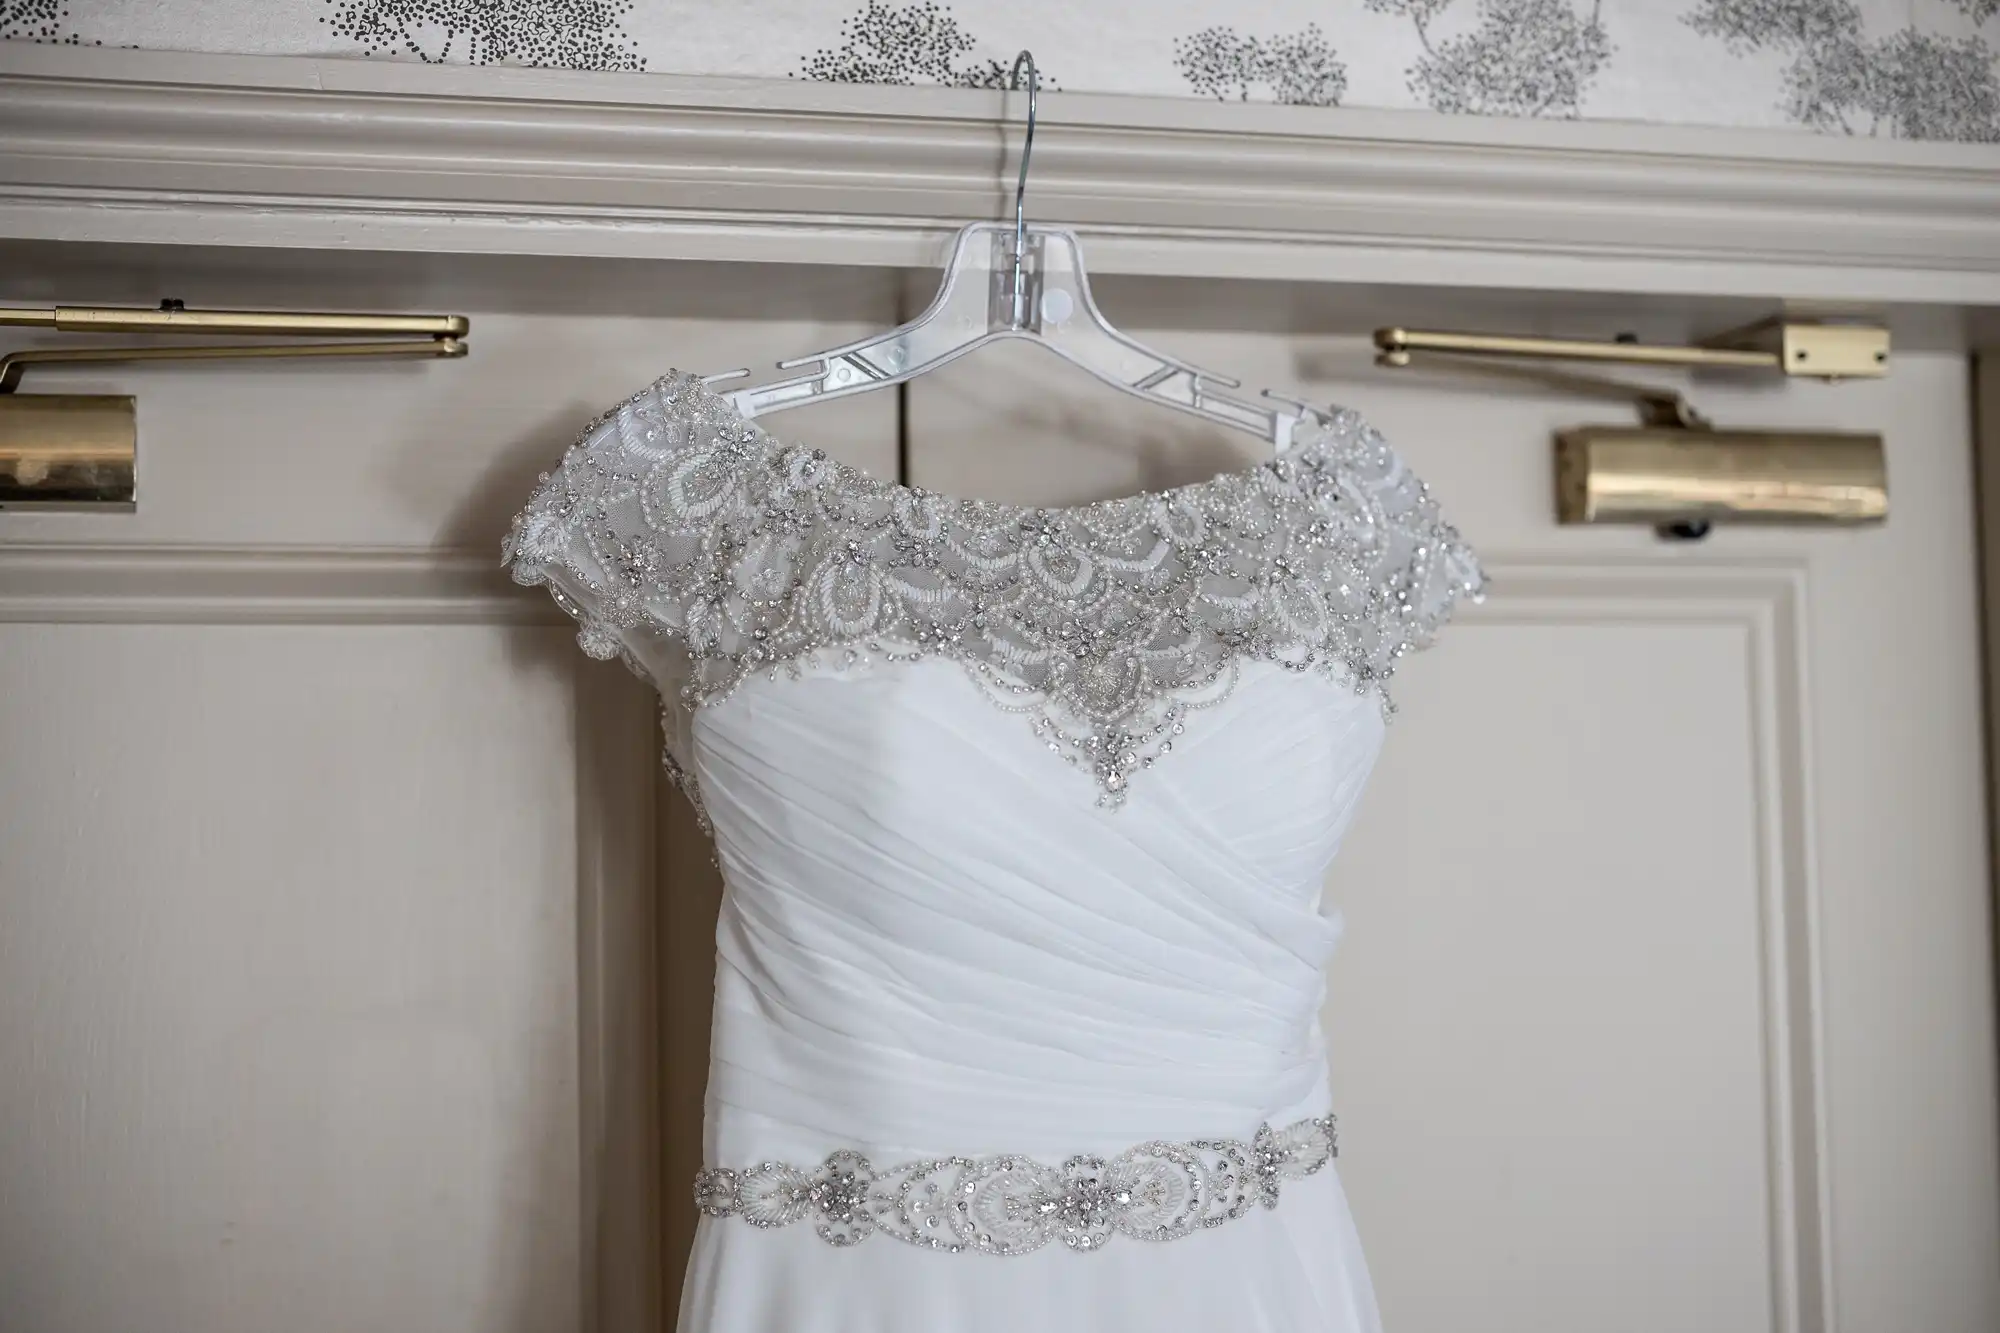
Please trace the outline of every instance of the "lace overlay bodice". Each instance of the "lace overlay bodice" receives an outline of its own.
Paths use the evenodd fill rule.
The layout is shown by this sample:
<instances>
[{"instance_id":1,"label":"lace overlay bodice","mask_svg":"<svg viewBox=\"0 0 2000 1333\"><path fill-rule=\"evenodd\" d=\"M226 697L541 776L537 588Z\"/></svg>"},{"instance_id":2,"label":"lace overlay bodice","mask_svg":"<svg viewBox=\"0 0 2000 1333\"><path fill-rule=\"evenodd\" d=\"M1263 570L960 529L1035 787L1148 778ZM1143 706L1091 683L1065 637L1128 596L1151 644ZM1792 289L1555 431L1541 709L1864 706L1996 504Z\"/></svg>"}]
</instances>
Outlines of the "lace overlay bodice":
<instances>
[{"instance_id":1,"label":"lace overlay bodice","mask_svg":"<svg viewBox=\"0 0 2000 1333\"><path fill-rule=\"evenodd\" d=\"M657 682L663 673L634 642L667 641L681 653L677 704L688 711L726 699L752 674L885 659L945 658L964 666L993 701L1024 716L1052 752L1094 776L1101 804L1120 804L1134 775L1170 754L1190 712L1226 698L1243 663L1261 661L1325 677L1391 707L1386 689L1399 657L1426 642L1460 597L1478 597L1484 580L1476 558L1393 450L1352 411L1324 412L1278 458L1190 485L1073 507L1040 508L958 499L873 478L808 447L784 443L743 418L698 378L674 371L595 421L542 483L507 535L504 555L519 583L546 583L581 624L580 643L594 657L622 657ZM700 804L683 742L671 715L667 763Z\"/></svg>"}]
</instances>

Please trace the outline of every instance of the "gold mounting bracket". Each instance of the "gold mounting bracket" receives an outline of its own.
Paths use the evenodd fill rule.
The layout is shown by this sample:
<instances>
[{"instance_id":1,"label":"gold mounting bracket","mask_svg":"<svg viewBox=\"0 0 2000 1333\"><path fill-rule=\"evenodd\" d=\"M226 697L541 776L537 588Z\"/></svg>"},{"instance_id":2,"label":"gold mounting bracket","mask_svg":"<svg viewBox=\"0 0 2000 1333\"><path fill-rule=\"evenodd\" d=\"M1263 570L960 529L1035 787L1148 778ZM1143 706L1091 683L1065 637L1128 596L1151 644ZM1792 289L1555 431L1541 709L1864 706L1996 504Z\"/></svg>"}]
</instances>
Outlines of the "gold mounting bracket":
<instances>
[{"instance_id":1,"label":"gold mounting bracket","mask_svg":"<svg viewBox=\"0 0 2000 1333\"><path fill-rule=\"evenodd\" d=\"M1794 320L1772 317L1702 340L1703 348L1759 351L1776 357L1777 367L1790 377L1816 378L1831 381L1855 378L1880 378L1887 374L1890 357L1890 336L1888 330L1875 324L1824 320Z\"/></svg>"},{"instance_id":2,"label":"gold mounting bracket","mask_svg":"<svg viewBox=\"0 0 2000 1333\"><path fill-rule=\"evenodd\" d=\"M1886 374L1889 335L1879 328L1763 321L1693 347L1494 337L1384 329L1376 336L1380 364L1409 367L1415 358L1465 371L1534 381L1590 396L1609 395L1634 402L1643 423L1637 426L1584 426L1557 433L1555 459L1557 519L1564 524L1639 523L1675 539L1699 539L1716 519L1740 522L1874 523L1886 519L1888 499L1884 443L1879 434L1805 431L1733 431L1717 429L1676 391L1528 363L1542 359L1774 370L1828 381Z\"/></svg>"},{"instance_id":3,"label":"gold mounting bracket","mask_svg":"<svg viewBox=\"0 0 2000 1333\"><path fill-rule=\"evenodd\" d=\"M421 340L282 344L209 344L185 346L26 349L0 356L0 395L11 395L18 388L23 370L30 365L97 363L123 363L180 360L363 357L457 358L467 354L467 344L453 337Z\"/></svg>"},{"instance_id":4,"label":"gold mounting bracket","mask_svg":"<svg viewBox=\"0 0 2000 1333\"><path fill-rule=\"evenodd\" d=\"M1791 320L1779 317L1753 323L1689 345L1646 344L1633 341L1599 341L1383 328L1374 333L1378 364L1397 368L1412 365L1413 356L1438 354L1512 360L1551 360L1733 370L1777 370L1789 376L1829 380L1882 377L1888 371L1891 338L1885 327L1857 322Z\"/></svg>"},{"instance_id":5,"label":"gold mounting bracket","mask_svg":"<svg viewBox=\"0 0 2000 1333\"><path fill-rule=\"evenodd\" d=\"M466 356L469 320L463 315L408 315L192 310L171 299L156 309L113 307L0 307L0 327L51 329L58 332L229 335L275 338L320 337L336 341L215 343L113 347L35 347L0 355L0 508L134 508L137 440L135 400L129 396L17 394L24 369L31 365L242 359L358 357L455 358Z\"/></svg>"},{"instance_id":6,"label":"gold mounting bracket","mask_svg":"<svg viewBox=\"0 0 2000 1333\"><path fill-rule=\"evenodd\" d=\"M1508 360L1491 360L1472 354L1437 352L1423 354L1423 366L1553 387L1583 397L1605 398L1632 403L1645 423L1664 428L1703 429L1711 424L1676 390L1548 366Z\"/></svg>"},{"instance_id":7,"label":"gold mounting bracket","mask_svg":"<svg viewBox=\"0 0 2000 1333\"><path fill-rule=\"evenodd\" d=\"M167 299L156 309L133 307L0 307L0 327L44 328L67 333L102 333L229 334L270 336L381 337L426 336L436 338L463 338L469 331L469 319L459 315L390 315L308 312L190 310L179 300Z\"/></svg>"}]
</instances>

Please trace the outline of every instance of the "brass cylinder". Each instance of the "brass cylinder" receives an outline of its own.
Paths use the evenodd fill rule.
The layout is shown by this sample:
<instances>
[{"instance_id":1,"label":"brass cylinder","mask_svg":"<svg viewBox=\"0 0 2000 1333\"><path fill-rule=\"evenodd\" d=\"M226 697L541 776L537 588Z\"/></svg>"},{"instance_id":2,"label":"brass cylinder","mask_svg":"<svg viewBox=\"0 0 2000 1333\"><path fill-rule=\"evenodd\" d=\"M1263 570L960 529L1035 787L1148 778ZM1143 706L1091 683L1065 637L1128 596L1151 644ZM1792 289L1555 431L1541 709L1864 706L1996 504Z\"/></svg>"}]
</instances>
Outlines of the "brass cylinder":
<instances>
[{"instance_id":1,"label":"brass cylinder","mask_svg":"<svg viewBox=\"0 0 2000 1333\"><path fill-rule=\"evenodd\" d=\"M1739 523L1865 523L1885 520L1888 506L1885 450L1880 435L1820 432L1761 432L1649 427L1586 426L1557 434L1556 479L1558 519L1565 524L1635 523L1653 525L1715 521Z\"/></svg>"},{"instance_id":2,"label":"brass cylinder","mask_svg":"<svg viewBox=\"0 0 2000 1333\"><path fill-rule=\"evenodd\" d=\"M103 395L0 394L0 509L73 509L129 511L136 507L136 400L129 396Z\"/></svg>"}]
</instances>

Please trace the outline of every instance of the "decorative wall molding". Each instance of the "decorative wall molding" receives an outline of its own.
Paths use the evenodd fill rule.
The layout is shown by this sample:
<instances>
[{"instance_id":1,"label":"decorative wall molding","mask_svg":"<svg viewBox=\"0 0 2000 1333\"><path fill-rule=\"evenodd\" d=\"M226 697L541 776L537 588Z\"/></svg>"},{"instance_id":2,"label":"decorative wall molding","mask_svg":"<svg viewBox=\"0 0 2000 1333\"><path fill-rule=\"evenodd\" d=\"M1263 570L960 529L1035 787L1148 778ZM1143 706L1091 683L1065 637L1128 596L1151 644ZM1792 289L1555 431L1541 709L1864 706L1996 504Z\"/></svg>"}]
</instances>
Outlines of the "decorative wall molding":
<instances>
[{"instance_id":1,"label":"decorative wall molding","mask_svg":"<svg viewBox=\"0 0 2000 1333\"><path fill-rule=\"evenodd\" d=\"M363 548L207 547L169 545L36 543L0 543L0 623L233 624L490 624L565 625L569 623L545 594L513 586L495 558L467 552Z\"/></svg>"},{"instance_id":2,"label":"decorative wall molding","mask_svg":"<svg viewBox=\"0 0 2000 1333\"><path fill-rule=\"evenodd\" d=\"M284 57L233 57L3 45L0 57L0 236L40 240L906 266L933 264L955 225L1007 209L1019 124L1001 125L1004 95L980 90L436 66ZM1523 120L1096 95L1044 94L1029 200L1030 215L1082 229L1100 272L1940 305L2000 305L2000 149L1986 146L1594 122Z\"/></svg>"}]
</instances>

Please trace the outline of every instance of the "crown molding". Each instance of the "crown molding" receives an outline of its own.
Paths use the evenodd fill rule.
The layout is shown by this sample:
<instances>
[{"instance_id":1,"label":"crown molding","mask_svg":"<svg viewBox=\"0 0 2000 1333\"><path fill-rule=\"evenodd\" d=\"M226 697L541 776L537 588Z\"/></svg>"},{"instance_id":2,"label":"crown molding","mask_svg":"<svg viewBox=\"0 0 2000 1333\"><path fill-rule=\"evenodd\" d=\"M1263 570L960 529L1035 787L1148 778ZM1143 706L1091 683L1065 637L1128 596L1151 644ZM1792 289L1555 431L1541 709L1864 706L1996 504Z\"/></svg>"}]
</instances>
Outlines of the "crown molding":
<instances>
[{"instance_id":1,"label":"crown molding","mask_svg":"<svg viewBox=\"0 0 2000 1333\"><path fill-rule=\"evenodd\" d=\"M1023 100L980 90L841 86L806 82L436 66L372 60L194 55L0 44L0 237L39 240L890 266L933 265L958 224L1007 212ZM1098 272L1252 279L1981 307L2000 306L2000 148L1605 122L1520 120L1076 94L1042 95L1028 211L1084 233Z\"/></svg>"}]
</instances>

